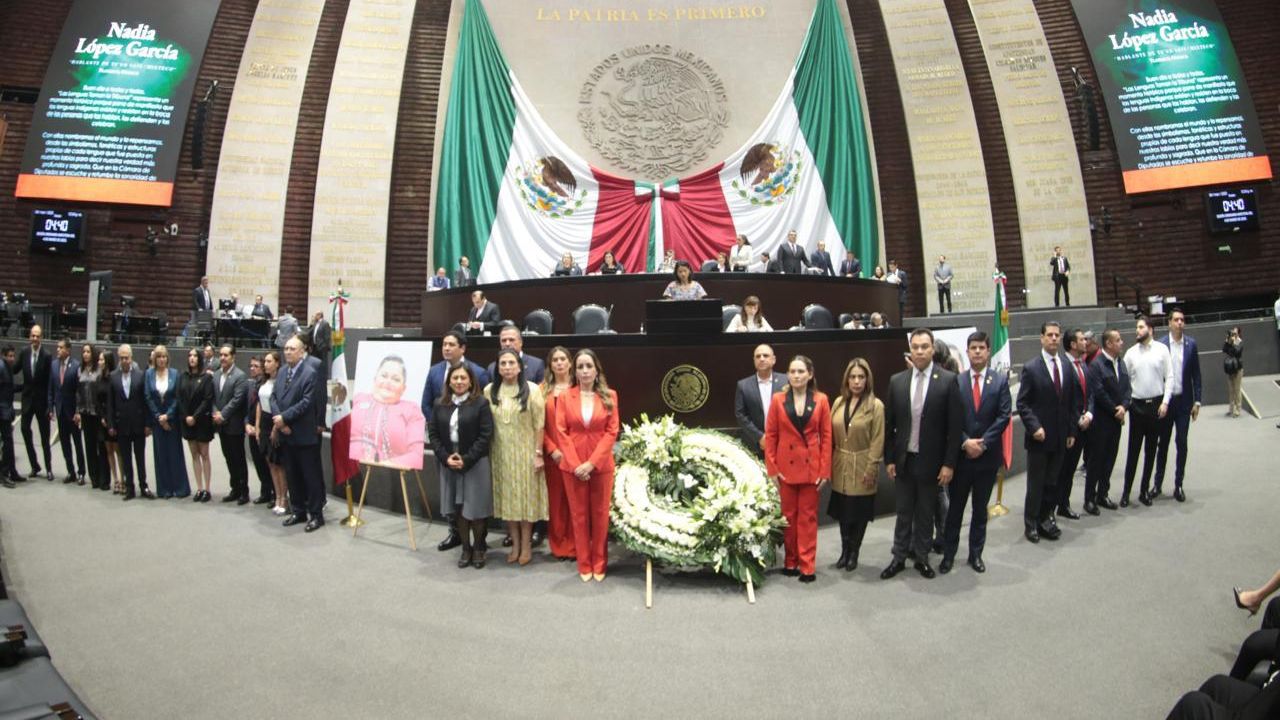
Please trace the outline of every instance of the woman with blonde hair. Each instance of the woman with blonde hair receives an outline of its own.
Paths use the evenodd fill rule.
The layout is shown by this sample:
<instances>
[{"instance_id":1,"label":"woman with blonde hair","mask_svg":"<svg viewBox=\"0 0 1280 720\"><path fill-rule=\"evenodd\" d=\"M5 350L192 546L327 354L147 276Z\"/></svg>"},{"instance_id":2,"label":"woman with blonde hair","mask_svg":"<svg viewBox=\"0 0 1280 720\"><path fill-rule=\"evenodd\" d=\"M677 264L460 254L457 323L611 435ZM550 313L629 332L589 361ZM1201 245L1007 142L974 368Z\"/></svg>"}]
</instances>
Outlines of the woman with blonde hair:
<instances>
[{"instance_id":1,"label":"woman with blonde hair","mask_svg":"<svg viewBox=\"0 0 1280 720\"><path fill-rule=\"evenodd\" d=\"M843 549L836 566L850 572L857 568L860 549L868 523L874 519L874 505L880 468L883 460L884 424L884 405L874 394L872 371L864 358L854 358L847 365L842 378L840 393L832 409L831 417L833 433L832 491L826 513L839 523Z\"/></svg>"},{"instance_id":2,"label":"woman with blonde hair","mask_svg":"<svg viewBox=\"0 0 1280 720\"><path fill-rule=\"evenodd\" d=\"M182 448L182 438L178 416L178 373L169 367L169 354L165 345L156 345L151 354L153 367L147 369L145 376L145 399L150 414L149 424L152 428L152 444L156 481L156 493L159 498L186 497L191 494Z\"/></svg>"}]
</instances>

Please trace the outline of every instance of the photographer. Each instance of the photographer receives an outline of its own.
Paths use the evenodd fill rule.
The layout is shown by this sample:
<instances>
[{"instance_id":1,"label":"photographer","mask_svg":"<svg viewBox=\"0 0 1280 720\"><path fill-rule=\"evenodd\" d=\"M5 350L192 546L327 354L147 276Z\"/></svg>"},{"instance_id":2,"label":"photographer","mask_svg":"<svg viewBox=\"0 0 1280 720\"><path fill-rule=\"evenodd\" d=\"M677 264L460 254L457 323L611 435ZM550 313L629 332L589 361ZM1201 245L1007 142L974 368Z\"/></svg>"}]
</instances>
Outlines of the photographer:
<instances>
[{"instance_id":1,"label":"photographer","mask_svg":"<svg viewBox=\"0 0 1280 720\"><path fill-rule=\"evenodd\" d=\"M1241 390L1243 375L1243 342L1239 327L1235 326L1228 331L1223 347L1224 361L1224 371L1227 375L1228 385L1229 416L1239 418L1242 398Z\"/></svg>"}]
</instances>

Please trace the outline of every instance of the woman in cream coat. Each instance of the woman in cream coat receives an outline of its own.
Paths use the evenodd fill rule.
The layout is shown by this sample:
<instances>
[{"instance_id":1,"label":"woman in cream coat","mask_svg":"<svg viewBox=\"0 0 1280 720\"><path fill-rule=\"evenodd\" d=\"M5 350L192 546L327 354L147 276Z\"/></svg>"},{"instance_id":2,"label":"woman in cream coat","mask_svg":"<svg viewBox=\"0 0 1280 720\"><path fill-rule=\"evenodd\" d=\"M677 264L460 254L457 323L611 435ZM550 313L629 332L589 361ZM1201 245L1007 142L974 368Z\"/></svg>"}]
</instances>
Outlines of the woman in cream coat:
<instances>
[{"instance_id":1,"label":"woman in cream coat","mask_svg":"<svg viewBox=\"0 0 1280 720\"><path fill-rule=\"evenodd\" d=\"M851 571L857 568L859 552L868 522L874 519L874 507L878 478L883 458L884 428L884 405L874 396L872 372L866 360L856 357L848 363L843 376L840 394L831 411L833 434L832 490L827 511L828 515L838 521L842 540L842 551L836 567Z\"/></svg>"}]
</instances>

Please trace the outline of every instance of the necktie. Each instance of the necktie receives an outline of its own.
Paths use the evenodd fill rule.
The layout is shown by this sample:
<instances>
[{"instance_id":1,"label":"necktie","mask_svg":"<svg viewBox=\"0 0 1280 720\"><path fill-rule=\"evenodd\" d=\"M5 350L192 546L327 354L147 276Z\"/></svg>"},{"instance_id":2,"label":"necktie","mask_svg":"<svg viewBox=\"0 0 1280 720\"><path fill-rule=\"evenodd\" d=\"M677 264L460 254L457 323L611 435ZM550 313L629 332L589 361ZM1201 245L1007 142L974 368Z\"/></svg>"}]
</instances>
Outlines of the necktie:
<instances>
[{"instance_id":1,"label":"necktie","mask_svg":"<svg viewBox=\"0 0 1280 720\"><path fill-rule=\"evenodd\" d=\"M912 452L918 452L922 413L925 396L925 373L917 371L915 386L912 399L912 423L908 450Z\"/></svg>"},{"instance_id":2,"label":"necktie","mask_svg":"<svg viewBox=\"0 0 1280 720\"><path fill-rule=\"evenodd\" d=\"M979 411L981 402L980 375L975 373L973 376L973 399L975 412Z\"/></svg>"},{"instance_id":3,"label":"necktie","mask_svg":"<svg viewBox=\"0 0 1280 720\"><path fill-rule=\"evenodd\" d=\"M1061 377L1056 357L1051 360L1052 366L1052 373L1055 391L1059 398L1061 399L1062 389Z\"/></svg>"},{"instance_id":4,"label":"necktie","mask_svg":"<svg viewBox=\"0 0 1280 720\"><path fill-rule=\"evenodd\" d=\"M1076 359L1074 362L1077 373L1078 380L1081 386L1082 400L1087 404L1087 384L1084 375L1083 363L1081 359Z\"/></svg>"},{"instance_id":5,"label":"necktie","mask_svg":"<svg viewBox=\"0 0 1280 720\"><path fill-rule=\"evenodd\" d=\"M60 385L65 382L65 376L68 362L64 361L61 368L60 375Z\"/></svg>"},{"instance_id":6,"label":"necktie","mask_svg":"<svg viewBox=\"0 0 1280 720\"><path fill-rule=\"evenodd\" d=\"M128 400L130 396L131 378L131 373L122 374L122 385L124 398Z\"/></svg>"},{"instance_id":7,"label":"necktie","mask_svg":"<svg viewBox=\"0 0 1280 720\"><path fill-rule=\"evenodd\" d=\"M286 375L286 386L291 384L295 369L294 366L290 366Z\"/></svg>"}]
</instances>

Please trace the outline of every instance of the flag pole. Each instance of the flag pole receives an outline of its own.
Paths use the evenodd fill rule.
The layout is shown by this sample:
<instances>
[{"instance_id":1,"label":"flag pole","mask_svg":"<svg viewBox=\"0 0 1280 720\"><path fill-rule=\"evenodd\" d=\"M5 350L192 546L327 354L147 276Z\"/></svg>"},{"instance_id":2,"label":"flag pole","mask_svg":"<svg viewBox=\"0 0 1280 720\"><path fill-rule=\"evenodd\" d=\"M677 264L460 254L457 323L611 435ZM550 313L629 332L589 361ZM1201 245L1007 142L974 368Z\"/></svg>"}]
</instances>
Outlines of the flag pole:
<instances>
[{"instance_id":1,"label":"flag pole","mask_svg":"<svg viewBox=\"0 0 1280 720\"><path fill-rule=\"evenodd\" d=\"M344 304L349 296L344 290L342 280L339 278L337 290L329 298L330 302L331 326L339 337L336 344L340 345L343 341L342 337L345 332ZM339 524L345 527L359 528L366 522L357 516L354 508L352 484L354 477L347 477L344 482L345 496L348 514ZM338 469L336 461L334 467L335 482L337 479ZM335 358L340 353L334 352ZM367 473L365 479L367 483Z\"/></svg>"},{"instance_id":2,"label":"flag pole","mask_svg":"<svg viewBox=\"0 0 1280 720\"><path fill-rule=\"evenodd\" d=\"M1005 471L1003 468L998 471L997 480L997 496L996 503L988 509L988 514L989 518L1000 517L1008 514L1009 510L1002 502L1003 494L1003 487L1005 479Z\"/></svg>"},{"instance_id":3,"label":"flag pole","mask_svg":"<svg viewBox=\"0 0 1280 720\"><path fill-rule=\"evenodd\" d=\"M992 361L997 371L1008 374L1011 364L1011 354L1008 338L1009 316L1005 291L1007 276L996 266L992 275L995 293L992 339L994 347ZM988 517L1002 517L1010 512L1003 504L1003 487L1007 470L1011 466L1012 456L1012 425L1010 422L1001 437L1003 466L998 470L996 503L988 509Z\"/></svg>"}]
</instances>

